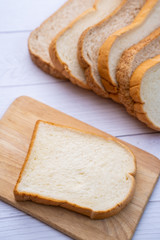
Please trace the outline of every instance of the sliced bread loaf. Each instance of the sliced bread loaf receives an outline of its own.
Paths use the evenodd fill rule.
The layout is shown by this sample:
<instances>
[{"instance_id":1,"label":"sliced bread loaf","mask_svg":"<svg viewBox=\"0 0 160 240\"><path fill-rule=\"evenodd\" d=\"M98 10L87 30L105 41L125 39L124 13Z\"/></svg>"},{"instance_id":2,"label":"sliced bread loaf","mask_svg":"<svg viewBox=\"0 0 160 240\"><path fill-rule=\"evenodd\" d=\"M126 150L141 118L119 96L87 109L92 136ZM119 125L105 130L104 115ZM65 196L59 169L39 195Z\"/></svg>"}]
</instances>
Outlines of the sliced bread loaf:
<instances>
[{"instance_id":1,"label":"sliced bread loaf","mask_svg":"<svg viewBox=\"0 0 160 240\"><path fill-rule=\"evenodd\" d=\"M160 54L160 28L159 28L154 31L148 36L142 40L141 41L125 51L124 52L121 57L117 67L117 72L116 74L117 80L119 87L119 98L121 102L126 108L128 112L132 115L135 115L134 110L134 102L130 95L129 91L130 85L130 79L132 74L137 67L143 62L150 58L152 58L159 54Z\"/></svg>"},{"instance_id":2,"label":"sliced bread loaf","mask_svg":"<svg viewBox=\"0 0 160 240\"><path fill-rule=\"evenodd\" d=\"M53 63L60 72L73 83L78 85L84 88L89 88L86 81L84 71L81 67L78 61L77 54L77 47L79 38L81 34L84 30L105 18L107 16L111 14L113 10L115 10L122 0L116 0L112 1L108 0L97 0L95 7L87 11L79 17L71 24L59 34L57 36L52 42L49 49L50 55L51 58Z\"/></svg>"},{"instance_id":3,"label":"sliced bread loaf","mask_svg":"<svg viewBox=\"0 0 160 240\"><path fill-rule=\"evenodd\" d=\"M108 94L105 90L101 82L97 64L98 60L99 49L104 42L112 33L121 28L129 24L133 21L135 17L141 9L144 4L145 4L146 0L123 0L117 9L113 12L111 16L106 18L99 23L91 27L83 32L79 40L78 49L78 55L79 61L81 65L85 70L85 74L87 82L87 83L92 90L97 94L103 97L108 97Z\"/></svg>"},{"instance_id":4,"label":"sliced bread loaf","mask_svg":"<svg viewBox=\"0 0 160 240\"><path fill-rule=\"evenodd\" d=\"M147 60L141 64L137 68L134 72L131 78L130 83L130 95L134 101L134 109L136 117L141 121L147 124L149 127L154 129L160 131L160 55L159 55L155 57Z\"/></svg>"},{"instance_id":5,"label":"sliced bread loaf","mask_svg":"<svg viewBox=\"0 0 160 240\"><path fill-rule=\"evenodd\" d=\"M133 22L128 26L119 30L110 36L105 42L100 49L98 61L99 73L100 73L102 82L106 90L111 93L110 95L111 97L117 95L118 91L118 83L116 77L116 73L117 65L121 56L124 51L133 45L137 43L145 37L149 35L152 31L159 27L160 21L160 0L148 0Z\"/></svg>"},{"instance_id":6,"label":"sliced bread loaf","mask_svg":"<svg viewBox=\"0 0 160 240\"><path fill-rule=\"evenodd\" d=\"M134 193L135 181L134 177L136 169L134 156L127 147L123 145L116 140L111 138L106 138L93 134L84 132L74 129L42 121L38 121L35 128L27 156L22 169L18 180L14 190L16 200L21 201L31 200L35 202L43 204L63 207L88 216L93 219L102 219L113 215L119 212L131 199Z\"/></svg>"},{"instance_id":7,"label":"sliced bread loaf","mask_svg":"<svg viewBox=\"0 0 160 240\"><path fill-rule=\"evenodd\" d=\"M89 8L93 6L95 0L68 0L62 7L46 20L36 29L31 33L28 42L28 46L31 57L34 63L44 71L49 74L55 77L60 78L64 78L64 76L56 69L54 65L51 61L49 55L48 49L52 39L56 36L58 32L59 32L75 19L76 17Z\"/></svg>"}]
</instances>

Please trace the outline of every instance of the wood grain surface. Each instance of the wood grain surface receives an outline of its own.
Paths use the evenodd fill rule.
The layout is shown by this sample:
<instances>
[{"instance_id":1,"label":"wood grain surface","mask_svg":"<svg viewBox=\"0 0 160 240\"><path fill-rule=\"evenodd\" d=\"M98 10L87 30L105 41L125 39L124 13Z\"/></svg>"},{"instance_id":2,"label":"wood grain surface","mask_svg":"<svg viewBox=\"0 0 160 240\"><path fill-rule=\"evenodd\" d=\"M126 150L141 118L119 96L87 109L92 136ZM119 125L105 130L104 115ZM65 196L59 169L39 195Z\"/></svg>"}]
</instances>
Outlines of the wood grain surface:
<instances>
[{"instance_id":1,"label":"wood grain surface","mask_svg":"<svg viewBox=\"0 0 160 240\"><path fill-rule=\"evenodd\" d=\"M87 217L81 215L64 209L59 207L53 207L36 204L31 202L19 203L14 200L13 189L24 161L30 140L35 123L39 119L50 121L98 133L106 136L107 134L56 110L50 107L28 97L20 97L14 101L2 118L0 122L0 198L4 201L29 214L75 239L95 239L99 240L103 239L126 240L131 238L142 214L159 175L160 169L160 161L155 157L150 154L139 149L127 143L126 143L134 153L137 159L136 191L132 202L116 216L103 220L91 220Z\"/></svg>"}]
</instances>

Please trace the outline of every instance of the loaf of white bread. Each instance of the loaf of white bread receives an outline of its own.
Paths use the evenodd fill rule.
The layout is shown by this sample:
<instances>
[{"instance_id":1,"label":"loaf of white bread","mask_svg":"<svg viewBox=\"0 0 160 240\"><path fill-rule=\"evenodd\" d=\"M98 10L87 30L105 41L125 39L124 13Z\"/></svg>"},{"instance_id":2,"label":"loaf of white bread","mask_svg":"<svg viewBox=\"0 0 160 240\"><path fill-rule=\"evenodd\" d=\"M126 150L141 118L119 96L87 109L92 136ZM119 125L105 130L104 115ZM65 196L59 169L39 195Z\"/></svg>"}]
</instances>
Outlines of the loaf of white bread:
<instances>
[{"instance_id":1,"label":"loaf of white bread","mask_svg":"<svg viewBox=\"0 0 160 240\"><path fill-rule=\"evenodd\" d=\"M29 149L17 183L14 190L14 194L17 201L24 201L29 200L43 204L63 207L88 216L93 219L102 219L116 214L130 202L133 196L135 187L135 180L134 176L136 171L135 157L129 149L115 139L102 137L91 133L87 133L79 130L43 121L38 121L35 126Z\"/></svg>"},{"instance_id":2,"label":"loaf of white bread","mask_svg":"<svg viewBox=\"0 0 160 240\"><path fill-rule=\"evenodd\" d=\"M73 83L84 88L93 90L97 94L106 98L111 98L115 101L124 105L129 113L145 123L150 127L159 131L160 124L156 123L156 128L150 117L150 125L144 118L144 111L138 114L135 108L136 104L130 93L130 82L132 75L138 66L144 62L160 54L159 33L160 35L160 0L115 0L111 1L107 0L91 0L87 1L75 0L69 0L54 14L40 25L41 26L32 32L29 39L29 49L32 60L41 68L46 72L58 78L67 78ZM160 111L155 112L158 120L160 117ZM158 104L160 97L157 96L154 100ZM150 82L154 79L150 77ZM155 77L152 70L152 76Z\"/></svg>"}]
</instances>

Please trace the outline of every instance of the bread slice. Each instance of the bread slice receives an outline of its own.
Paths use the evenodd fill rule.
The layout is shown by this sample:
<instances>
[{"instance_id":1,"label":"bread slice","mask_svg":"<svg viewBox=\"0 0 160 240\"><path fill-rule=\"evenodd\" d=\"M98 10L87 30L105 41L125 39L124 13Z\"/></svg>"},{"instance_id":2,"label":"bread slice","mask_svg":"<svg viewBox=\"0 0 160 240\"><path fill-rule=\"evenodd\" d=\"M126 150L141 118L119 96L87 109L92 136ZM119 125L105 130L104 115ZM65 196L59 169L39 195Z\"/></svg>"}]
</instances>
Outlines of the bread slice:
<instances>
[{"instance_id":1,"label":"bread slice","mask_svg":"<svg viewBox=\"0 0 160 240\"><path fill-rule=\"evenodd\" d=\"M79 17L71 24L59 34L57 36L52 42L49 49L50 55L51 58L53 63L60 72L73 83L76 84L81 87L88 89L87 80L86 82L84 71L81 67L78 61L77 54L77 46L79 38L81 34L84 30L105 18L106 16L110 15L113 10L120 4L122 0L116 0L112 1L108 0L97 0L95 6L89 10L88 10L83 14Z\"/></svg>"},{"instance_id":2,"label":"bread slice","mask_svg":"<svg viewBox=\"0 0 160 240\"><path fill-rule=\"evenodd\" d=\"M85 74L87 82L87 83L92 90L97 94L103 97L108 97L108 93L105 90L101 82L97 64L98 60L99 49L101 46L109 36L117 30L131 23L134 19L145 3L147 1L143 0L123 0L117 9L113 12L111 17L108 17L103 20L99 23L91 27L83 32L79 40L78 49L78 53L79 61L81 65L85 70Z\"/></svg>"},{"instance_id":3,"label":"bread slice","mask_svg":"<svg viewBox=\"0 0 160 240\"><path fill-rule=\"evenodd\" d=\"M116 77L116 71L118 62L123 52L127 49L141 40L148 35L157 28L159 27L160 19L160 0L147 0L146 3L133 22L128 26L117 31L108 38L105 42L100 49L98 61L99 72L101 77L102 82L107 92L111 93L110 96L114 96L118 94L118 85Z\"/></svg>"},{"instance_id":4,"label":"bread slice","mask_svg":"<svg viewBox=\"0 0 160 240\"><path fill-rule=\"evenodd\" d=\"M132 74L137 67L143 62L150 58L152 58L159 54L160 54L160 28L159 28L154 31L148 36L142 40L137 44L126 50L122 55L118 64L117 69L116 75L118 84L119 86L119 98L121 102L126 108L128 112L132 115L135 115L134 110L134 102L130 95L129 91L130 85L130 79Z\"/></svg>"},{"instance_id":5,"label":"bread slice","mask_svg":"<svg viewBox=\"0 0 160 240\"><path fill-rule=\"evenodd\" d=\"M89 8L93 6L95 0L69 0L57 11L46 20L36 29L31 33L28 42L28 46L30 54L31 57L34 63L44 71L49 74L55 77L60 78L64 78L64 76L56 69L54 65L51 61L49 55L48 49L51 41L57 34L59 32L75 19L76 17Z\"/></svg>"},{"instance_id":6,"label":"bread slice","mask_svg":"<svg viewBox=\"0 0 160 240\"><path fill-rule=\"evenodd\" d=\"M131 78L130 83L130 94L132 98L134 101L134 109L136 117L141 121L147 124L149 127L154 129L160 131L160 55L159 55L155 57L147 60L141 64L137 68L134 72Z\"/></svg>"},{"instance_id":7,"label":"bread slice","mask_svg":"<svg viewBox=\"0 0 160 240\"><path fill-rule=\"evenodd\" d=\"M114 139L104 137L74 129L42 121L37 121L28 153L14 190L15 197L17 201L22 201L31 200L35 202L43 204L63 207L88 216L93 219L102 219L113 215L119 212L131 199L133 195L135 186L135 180L134 176L136 171L135 158L129 149Z\"/></svg>"}]
</instances>

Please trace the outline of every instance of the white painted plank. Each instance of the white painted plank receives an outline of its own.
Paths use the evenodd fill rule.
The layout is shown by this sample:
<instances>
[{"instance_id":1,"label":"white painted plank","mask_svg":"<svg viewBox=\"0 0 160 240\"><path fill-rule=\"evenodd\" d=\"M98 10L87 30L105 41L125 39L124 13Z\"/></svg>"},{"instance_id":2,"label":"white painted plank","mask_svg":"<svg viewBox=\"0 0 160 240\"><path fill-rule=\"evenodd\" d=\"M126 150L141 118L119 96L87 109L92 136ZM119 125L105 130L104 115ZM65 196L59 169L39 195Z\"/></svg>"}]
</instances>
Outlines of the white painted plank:
<instances>
[{"instance_id":1,"label":"white painted plank","mask_svg":"<svg viewBox=\"0 0 160 240\"><path fill-rule=\"evenodd\" d=\"M143 124L136 119L128 115L124 108L120 105L113 102L114 101L104 99L97 96L93 93L86 90L81 89L75 86L68 82L64 82L60 83L49 84L28 86L14 87L8 87L0 88L0 103L1 101L0 110L0 118L11 103L16 98L22 95L30 96L51 106L52 107L57 109L83 121L115 136L130 134L154 132Z\"/></svg>"},{"instance_id":2,"label":"white painted plank","mask_svg":"<svg viewBox=\"0 0 160 240\"><path fill-rule=\"evenodd\" d=\"M1 212L0 219L0 239L7 240L18 240L25 239L23 240L40 239L46 239L51 240L49 239L66 240L70 238L62 234L42 223L6 204L0 201L0 214ZM149 202L146 208L138 226L134 235L133 240L160 240L160 227L159 229L160 223L160 202Z\"/></svg>"},{"instance_id":3,"label":"white painted plank","mask_svg":"<svg viewBox=\"0 0 160 240\"><path fill-rule=\"evenodd\" d=\"M144 134L136 136L131 136L121 137L119 138L134 145L152 154L158 158L160 159L160 133L156 132L158 133L150 134Z\"/></svg>"},{"instance_id":4,"label":"white painted plank","mask_svg":"<svg viewBox=\"0 0 160 240\"><path fill-rule=\"evenodd\" d=\"M31 61L28 50L28 41L29 33L14 33L12 34L0 34L0 86L9 86L26 85L33 84L57 82L62 81L54 78L45 73L40 69Z\"/></svg>"},{"instance_id":5,"label":"white painted plank","mask_svg":"<svg viewBox=\"0 0 160 240\"><path fill-rule=\"evenodd\" d=\"M10 206L2 202L0 202L0 239L3 240L22 240L20 239L28 240L33 240L37 239L41 240L46 239L69 240L70 238L59 232L46 225L41 222Z\"/></svg>"},{"instance_id":6,"label":"white painted plank","mask_svg":"<svg viewBox=\"0 0 160 240\"><path fill-rule=\"evenodd\" d=\"M159 240L160 238L160 201L158 202L149 202L145 210L141 219L134 235L133 240Z\"/></svg>"},{"instance_id":7,"label":"white painted plank","mask_svg":"<svg viewBox=\"0 0 160 240\"><path fill-rule=\"evenodd\" d=\"M41 23L43 21L56 11L65 1L66 0L13 0L1 0L0 15L0 32L15 31L31 30L39 26Z\"/></svg>"},{"instance_id":8,"label":"white painted plank","mask_svg":"<svg viewBox=\"0 0 160 240\"><path fill-rule=\"evenodd\" d=\"M121 139L144 150L152 154L158 158L160 159L160 152L159 148L160 144L160 133L156 133L154 134L140 135L134 136L120 137L120 139ZM150 199L150 201L160 201L160 177L159 179L154 190Z\"/></svg>"}]
</instances>

